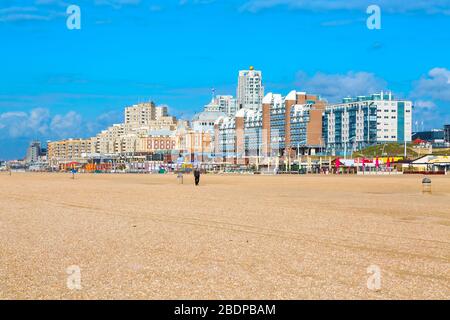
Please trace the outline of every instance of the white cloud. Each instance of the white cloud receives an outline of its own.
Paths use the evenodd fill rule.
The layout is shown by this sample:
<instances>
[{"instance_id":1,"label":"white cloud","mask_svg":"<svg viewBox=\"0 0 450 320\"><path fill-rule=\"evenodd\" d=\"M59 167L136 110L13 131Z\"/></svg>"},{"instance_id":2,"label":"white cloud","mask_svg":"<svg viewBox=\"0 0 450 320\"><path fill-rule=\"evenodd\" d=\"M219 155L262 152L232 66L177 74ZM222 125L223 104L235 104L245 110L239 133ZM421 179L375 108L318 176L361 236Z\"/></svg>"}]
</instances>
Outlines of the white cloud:
<instances>
[{"instance_id":1,"label":"white cloud","mask_svg":"<svg viewBox=\"0 0 450 320\"><path fill-rule=\"evenodd\" d=\"M65 11L58 11L40 8L40 4L54 4L49 2L51 0L40 0L36 2L36 6L14 6L6 7L0 10L0 22L6 23L9 22L44 21L48 21L65 15Z\"/></svg>"},{"instance_id":2,"label":"white cloud","mask_svg":"<svg viewBox=\"0 0 450 320\"><path fill-rule=\"evenodd\" d=\"M420 123L424 123L424 129L430 129L434 127L441 127L445 123L450 123L450 70L440 67L432 69L419 80L414 83L411 95L412 99L417 99L414 104L414 119Z\"/></svg>"},{"instance_id":3,"label":"white cloud","mask_svg":"<svg viewBox=\"0 0 450 320\"><path fill-rule=\"evenodd\" d=\"M48 127L49 113L47 109L38 108L34 109L28 113L24 112L7 112L0 115L0 131L2 135L6 135L13 138L17 138L27 136L31 136L41 134L46 134L48 131Z\"/></svg>"},{"instance_id":4,"label":"white cloud","mask_svg":"<svg viewBox=\"0 0 450 320\"><path fill-rule=\"evenodd\" d=\"M30 14L9 14L4 16L0 17L0 22L6 22L25 21L47 21L51 19L51 17L47 16L36 15Z\"/></svg>"},{"instance_id":5,"label":"white cloud","mask_svg":"<svg viewBox=\"0 0 450 320\"><path fill-rule=\"evenodd\" d=\"M371 0L293 0L250 0L240 7L242 11L257 12L261 10L267 9L279 6L284 6L290 9L294 9L310 11L352 10L364 11L370 5L375 2ZM375 3L380 6L383 11L393 13L424 12L428 14L443 14L450 15L450 1L446 0L417 0L413 1L397 0L379 0Z\"/></svg>"},{"instance_id":6,"label":"white cloud","mask_svg":"<svg viewBox=\"0 0 450 320\"><path fill-rule=\"evenodd\" d=\"M419 100L414 103L414 106L419 109L427 109L429 110L434 109L436 108L436 104L432 101Z\"/></svg>"},{"instance_id":7,"label":"white cloud","mask_svg":"<svg viewBox=\"0 0 450 320\"><path fill-rule=\"evenodd\" d=\"M133 5L139 5L141 2L141 0L96 0L94 1L95 5L105 5L110 6L116 9L118 9L124 6Z\"/></svg>"},{"instance_id":8,"label":"white cloud","mask_svg":"<svg viewBox=\"0 0 450 320\"><path fill-rule=\"evenodd\" d=\"M429 71L427 75L422 77L419 81L416 82L413 89L412 96L416 98L419 97L428 97L434 100L439 100L446 101L450 102L450 70L443 68L434 68Z\"/></svg>"},{"instance_id":9,"label":"white cloud","mask_svg":"<svg viewBox=\"0 0 450 320\"><path fill-rule=\"evenodd\" d=\"M8 14L12 13L17 14L15 13L32 12L36 12L38 9L35 7L30 6L28 7L23 7L15 6L13 7L8 7L0 9L0 14Z\"/></svg>"},{"instance_id":10,"label":"white cloud","mask_svg":"<svg viewBox=\"0 0 450 320\"><path fill-rule=\"evenodd\" d=\"M215 2L215 0L180 0L179 3L180 5L193 4L209 4Z\"/></svg>"},{"instance_id":11,"label":"white cloud","mask_svg":"<svg viewBox=\"0 0 450 320\"><path fill-rule=\"evenodd\" d=\"M378 78L374 74L366 72L349 72L345 74L333 74L317 73L311 77L303 72L298 72L297 77L296 86L305 91L315 94L319 94L331 102L339 102L343 97L352 96L365 95L377 92L386 88L386 82L382 79Z\"/></svg>"},{"instance_id":12,"label":"white cloud","mask_svg":"<svg viewBox=\"0 0 450 320\"><path fill-rule=\"evenodd\" d=\"M51 115L49 109L43 108L36 108L26 112L22 111L0 113L0 137L8 139L40 139L44 140L51 139L81 138L95 135L102 130L115 123L119 123L123 121L123 110L112 110L104 113L89 121L85 121L79 113L72 111L62 114Z\"/></svg>"},{"instance_id":13,"label":"white cloud","mask_svg":"<svg viewBox=\"0 0 450 320\"><path fill-rule=\"evenodd\" d=\"M7 23L33 21L31 22L44 21L49 21L58 18L67 16L66 9L71 3L70 1L60 0L30 0L22 6L12 5L8 7L0 8L0 22ZM108 6L114 9L119 9L125 6L137 6L141 4L142 0L79 0L78 3L81 7L94 5L103 6Z\"/></svg>"},{"instance_id":14,"label":"white cloud","mask_svg":"<svg viewBox=\"0 0 450 320\"><path fill-rule=\"evenodd\" d=\"M81 132L82 118L79 114L73 111L71 111L64 115L55 115L50 123L50 128L51 132L59 136L67 138L74 135L77 136L81 135L84 132Z\"/></svg>"},{"instance_id":15,"label":"white cloud","mask_svg":"<svg viewBox=\"0 0 450 320\"><path fill-rule=\"evenodd\" d=\"M27 112L7 112L0 114L0 135L12 138L23 138L46 137L50 137L63 138L69 136L75 136L83 134L82 117L78 113L71 111L63 115L58 114L52 117L49 110L44 108L37 108Z\"/></svg>"}]
</instances>

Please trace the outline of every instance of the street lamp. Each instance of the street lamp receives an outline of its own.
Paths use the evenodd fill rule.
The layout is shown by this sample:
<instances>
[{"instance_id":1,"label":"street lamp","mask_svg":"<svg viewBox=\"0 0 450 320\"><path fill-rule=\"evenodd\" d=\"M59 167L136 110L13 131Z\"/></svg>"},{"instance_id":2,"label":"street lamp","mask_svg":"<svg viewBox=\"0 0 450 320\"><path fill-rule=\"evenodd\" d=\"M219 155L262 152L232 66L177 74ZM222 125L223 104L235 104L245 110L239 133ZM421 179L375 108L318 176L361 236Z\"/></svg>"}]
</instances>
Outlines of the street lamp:
<instances>
[{"instance_id":1,"label":"street lamp","mask_svg":"<svg viewBox=\"0 0 450 320\"><path fill-rule=\"evenodd\" d=\"M354 136L350 138L349 137L348 142L345 142L344 147L344 156L346 160L347 158L347 143L352 142L350 141L355 140L356 143L356 136Z\"/></svg>"}]
</instances>

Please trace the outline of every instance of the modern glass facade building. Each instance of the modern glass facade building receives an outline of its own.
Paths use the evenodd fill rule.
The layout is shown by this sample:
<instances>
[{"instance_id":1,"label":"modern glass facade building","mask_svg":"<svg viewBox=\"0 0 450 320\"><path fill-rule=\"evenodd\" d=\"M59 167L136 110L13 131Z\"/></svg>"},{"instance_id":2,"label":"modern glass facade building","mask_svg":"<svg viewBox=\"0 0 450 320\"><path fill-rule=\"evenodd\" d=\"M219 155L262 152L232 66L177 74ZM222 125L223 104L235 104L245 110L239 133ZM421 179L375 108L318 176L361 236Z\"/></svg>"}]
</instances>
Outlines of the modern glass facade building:
<instances>
[{"instance_id":1,"label":"modern glass facade building","mask_svg":"<svg viewBox=\"0 0 450 320\"><path fill-rule=\"evenodd\" d=\"M377 142L377 109L376 105L368 103L362 103L360 104L342 105L331 107L327 107L323 119L323 137L326 144L327 153L338 154L343 152L361 149Z\"/></svg>"},{"instance_id":2,"label":"modern glass facade building","mask_svg":"<svg viewBox=\"0 0 450 320\"><path fill-rule=\"evenodd\" d=\"M286 134L285 133L285 118L286 108L285 104L281 95L277 94L269 94L264 98L263 103L270 105L266 113L269 113L269 122L270 140L268 152L268 156L277 156L283 154L284 150L286 146L285 141Z\"/></svg>"},{"instance_id":3,"label":"modern glass facade building","mask_svg":"<svg viewBox=\"0 0 450 320\"><path fill-rule=\"evenodd\" d=\"M216 121L215 128L215 133L216 137L215 142L216 142L215 149L215 153L217 158L221 158L225 162L236 157L235 150L236 152L236 125L234 117L221 117Z\"/></svg>"},{"instance_id":4,"label":"modern glass facade building","mask_svg":"<svg viewBox=\"0 0 450 320\"><path fill-rule=\"evenodd\" d=\"M224 162L249 163L256 159L262 160L266 158L275 157L293 158L298 153L310 152L311 148L323 147L322 128L322 114L326 104L318 97L301 92L291 91L286 97L276 94L268 93L263 100L262 107L256 110L248 109L240 109L234 117L222 117L217 121L215 126L218 145L216 147L217 153Z\"/></svg>"},{"instance_id":5,"label":"modern glass facade building","mask_svg":"<svg viewBox=\"0 0 450 320\"><path fill-rule=\"evenodd\" d=\"M252 157L261 156L262 152L263 135L262 124L262 111L261 109L257 111L247 111L245 115L244 122L244 155L248 157Z\"/></svg>"},{"instance_id":6,"label":"modern glass facade building","mask_svg":"<svg viewBox=\"0 0 450 320\"><path fill-rule=\"evenodd\" d=\"M412 140L420 139L429 142L434 142L438 141L443 142L445 141L445 130L439 129L434 129L429 131L415 132L412 136Z\"/></svg>"},{"instance_id":7,"label":"modern glass facade building","mask_svg":"<svg viewBox=\"0 0 450 320\"><path fill-rule=\"evenodd\" d=\"M345 98L342 104L328 105L323 115L323 136L326 146L328 153L340 154L357 150L376 143L397 142L401 143L411 141L412 131L412 102L395 100L394 96L390 93L381 92L380 94L375 94L368 96L361 96L354 98Z\"/></svg>"}]
</instances>

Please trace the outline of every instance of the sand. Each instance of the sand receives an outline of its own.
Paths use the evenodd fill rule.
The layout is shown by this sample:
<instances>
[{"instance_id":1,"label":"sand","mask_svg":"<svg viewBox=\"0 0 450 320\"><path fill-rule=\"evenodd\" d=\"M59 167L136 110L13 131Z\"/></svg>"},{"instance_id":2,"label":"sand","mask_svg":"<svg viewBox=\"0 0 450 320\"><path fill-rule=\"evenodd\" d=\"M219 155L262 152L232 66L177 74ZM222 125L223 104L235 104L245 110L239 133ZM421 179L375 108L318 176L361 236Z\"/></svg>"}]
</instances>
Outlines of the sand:
<instances>
[{"instance_id":1,"label":"sand","mask_svg":"<svg viewBox=\"0 0 450 320\"><path fill-rule=\"evenodd\" d=\"M192 176L186 177L184 186L177 184L176 175L77 175L73 181L68 174L0 174L0 299L450 299L450 177L432 177L433 195L423 195L421 191L421 176L356 177L350 176L202 176L201 187L194 187ZM81 269L80 290L70 290L67 285L69 266L77 266ZM369 266L378 266L381 272L380 290L368 289Z\"/></svg>"}]
</instances>

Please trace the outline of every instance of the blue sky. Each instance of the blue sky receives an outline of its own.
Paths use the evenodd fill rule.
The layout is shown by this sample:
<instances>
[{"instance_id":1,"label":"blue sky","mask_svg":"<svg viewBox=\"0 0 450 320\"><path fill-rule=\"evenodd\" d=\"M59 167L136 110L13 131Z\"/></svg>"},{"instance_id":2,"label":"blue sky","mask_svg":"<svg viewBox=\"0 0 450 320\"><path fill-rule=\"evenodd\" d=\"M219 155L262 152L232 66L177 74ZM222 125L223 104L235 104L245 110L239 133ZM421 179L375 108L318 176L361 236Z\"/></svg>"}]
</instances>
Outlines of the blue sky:
<instances>
[{"instance_id":1,"label":"blue sky","mask_svg":"<svg viewBox=\"0 0 450 320\"><path fill-rule=\"evenodd\" d=\"M123 109L127 105L150 99L167 106L174 115L189 118L209 101L213 86L218 94L235 94L238 70L253 66L263 71L265 90L284 94L293 89L320 94L332 102L348 95L364 94L383 89L390 89L398 96L414 100L416 106L414 115L421 128L443 127L450 119L450 0L389 1L341 0L330 1L280 0L69 0L1 0L0 8L0 159L21 158L30 139L38 138L42 140L92 136L112 123L121 122ZM70 3L81 6L82 30L67 30L66 25L66 9ZM378 4L382 11L382 30L369 30L366 26L368 4Z\"/></svg>"}]
</instances>

